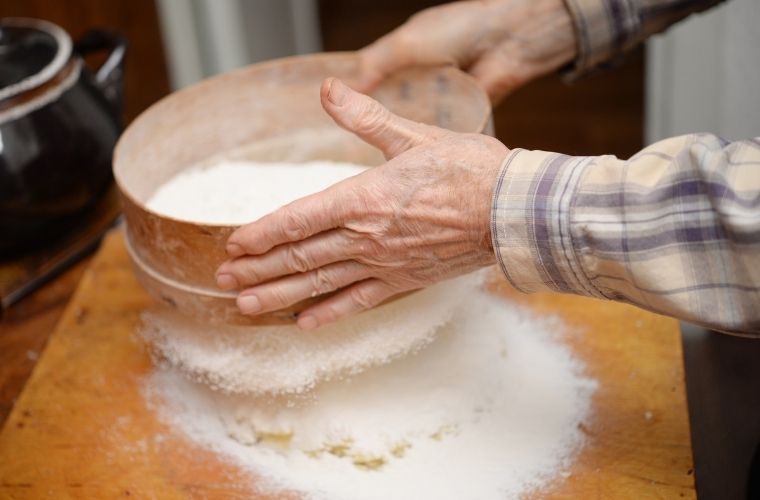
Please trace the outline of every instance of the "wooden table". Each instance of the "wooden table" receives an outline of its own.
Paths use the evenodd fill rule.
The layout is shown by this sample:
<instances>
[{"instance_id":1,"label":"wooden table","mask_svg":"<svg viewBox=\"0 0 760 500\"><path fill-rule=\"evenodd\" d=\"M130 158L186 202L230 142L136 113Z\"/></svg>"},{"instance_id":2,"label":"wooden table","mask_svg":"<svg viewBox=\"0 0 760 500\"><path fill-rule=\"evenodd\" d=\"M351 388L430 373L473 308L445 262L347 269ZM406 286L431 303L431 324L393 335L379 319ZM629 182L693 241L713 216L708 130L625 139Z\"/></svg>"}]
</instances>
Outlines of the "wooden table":
<instances>
[{"instance_id":1,"label":"wooden table","mask_svg":"<svg viewBox=\"0 0 760 500\"><path fill-rule=\"evenodd\" d=\"M91 258L87 257L82 260L23 300L6 311L0 318L0 426L5 421L45 346L85 270Z\"/></svg>"},{"instance_id":2,"label":"wooden table","mask_svg":"<svg viewBox=\"0 0 760 500\"><path fill-rule=\"evenodd\" d=\"M128 495L140 498L250 498L250 493L239 471L165 426L145 406L139 390L142 378L152 370L144 345L132 335L140 312L150 301L132 277L120 234L111 234L92 262L0 435L0 498L106 498ZM537 311L560 315L573 333L567 335L570 348L586 362L587 373L600 381L600 388L594 396L592 418L580 424L589 441L572 465L570 478L559 479L534 495L538 498L695 498L693 474L680 339L677 322L629 306L577 297L542 294L527 296L518 294L501 282L494 290Z\"/></svg>"}]
</instances>

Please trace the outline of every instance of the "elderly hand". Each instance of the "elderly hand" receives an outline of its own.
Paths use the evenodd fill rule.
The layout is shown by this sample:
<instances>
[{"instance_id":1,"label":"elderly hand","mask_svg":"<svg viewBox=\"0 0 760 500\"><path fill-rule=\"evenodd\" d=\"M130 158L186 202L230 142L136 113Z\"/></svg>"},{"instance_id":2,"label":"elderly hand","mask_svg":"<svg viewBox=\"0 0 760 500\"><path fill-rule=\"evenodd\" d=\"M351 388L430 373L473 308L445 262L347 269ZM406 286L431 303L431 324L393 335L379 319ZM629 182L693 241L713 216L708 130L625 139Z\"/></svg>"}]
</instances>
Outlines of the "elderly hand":
<instances>
[{"instance_id":1,"label":"elderly hand","mask_svg":"<svg viewBox=\"0 0 760 500\"><path fill-rule=\"evenodd\" d=\"M353 84L357 90L365 92L370 90L386 76L407 67L451 64L468 71L483 87L495 103L524 83L554 70L571 61L576 54L576 44L571 17L562 0L493 0L457 2L424 10L410 18L405 24L360 51L363 76Z\"/></svg>"},{"instance_id":2,"label":"elderly hand","mask_svg":"<svg viewBox=\"0 0 760 500\"><path fill-rule=\"evenodd\" d=\"M234 232L227 242L227 252L231 259L219 267L216 278L219 288L242 290L237 299L238 308L245 314L256 314L283 308L313 296L340 290L334 295L306 309L299 315L298 324L303 329L312 329L374 306L395 295L478 269L495 261L490 238L490 214L492 193L500 165L509 150L496 139L483 135L457 133L407 120L393 114L371 98L353 91L339 80L327 79L321 89L322 106L336 123L385 152L387 163L340 182L323 191L298 200Z\"/></svg>"}]
</instances>

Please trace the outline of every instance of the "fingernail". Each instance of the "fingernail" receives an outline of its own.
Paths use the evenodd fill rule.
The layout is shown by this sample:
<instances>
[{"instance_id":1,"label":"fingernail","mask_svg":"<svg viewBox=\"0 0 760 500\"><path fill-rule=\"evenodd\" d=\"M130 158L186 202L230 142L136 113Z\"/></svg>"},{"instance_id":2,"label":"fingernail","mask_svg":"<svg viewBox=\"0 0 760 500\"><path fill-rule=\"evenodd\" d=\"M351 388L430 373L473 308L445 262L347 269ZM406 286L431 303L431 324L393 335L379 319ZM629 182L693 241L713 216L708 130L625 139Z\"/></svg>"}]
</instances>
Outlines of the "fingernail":
<instances>
[{"instance_id":1,"label":"fingernail","mask_svg":"<svg viewBox=\"0 0 760 500\"><path fill-rule=\"evenodd\" d=\"M226 252L230 257L235 258L241 256L245 253L243 249L239 244L235 243L228 243L226 246Z\"/></svg>"},{"instance_id":2,"label":"fingernail","mask_svg":"<svg viewBox=\"0 0 760 500\"><path fill-rule=\"evenodd\" d=\"M317 320L314 316L310 315L300 316L297 321L297 325L303 330L312 330L318 327L319 325Z\"/></svg>"},{"instance_id":3,"label":"fingernail","mask_svg":"<svg viewBox=\"0 0 760 500\"><path fill-rule=\"evenodd\" d=\"M218 274L216 277L216 283L219 288L223 290L230 290L238 288L239 284L237 280L233 275L229 274Z\"/></svg>"},{"instance_id":4,"label":"fingernail","mask_svg":"<svg viewBox=\"0 0 760 500\"><path fill-rule=\"evenodd\" d=\"M259 299L254 295L247 295L238 297L237 302L238 307L243 314L253 314L258 312L262 309Z\"/></svg>"},{"instance_id":5,"label":"fingernail","mask_svg":"<svg viewBox=\"0 0 760 500\"><path fill-rule=\"evenodd\" d=\"M347 86L337 79L333 79L331 82L327 97L329 101L333 104L337 106L341 106L344 102L348 94L348 90Z\"/></svg>"}]
</instances>

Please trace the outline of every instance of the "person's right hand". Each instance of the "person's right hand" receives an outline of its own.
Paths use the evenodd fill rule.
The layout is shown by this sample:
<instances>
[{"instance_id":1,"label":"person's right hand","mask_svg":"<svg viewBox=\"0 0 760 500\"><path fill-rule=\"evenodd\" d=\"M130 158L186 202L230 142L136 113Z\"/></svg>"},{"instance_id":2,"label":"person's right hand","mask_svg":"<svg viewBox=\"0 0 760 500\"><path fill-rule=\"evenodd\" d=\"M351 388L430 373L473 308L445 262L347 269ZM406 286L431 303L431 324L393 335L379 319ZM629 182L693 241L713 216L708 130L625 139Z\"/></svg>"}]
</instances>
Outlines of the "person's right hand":
<instances>
[{"instance_id":1,"label":"person's right hand","mask_svg":"<svg viewBox=\"0 0 760 500\"><path fill-rule=\"evenodd\" d=\"M483 87L495 104L518 87L537 77L557 69L575 58L576 42L570 15L562 0L492 0L488 1L463 1L432 8L419 12L398 28L360 51L362 70L361 77L351 85L356 89L366 93L376 86L382 79L404 68L416 66L455 65L469 72Z\"/></svg>"}]
</instances>

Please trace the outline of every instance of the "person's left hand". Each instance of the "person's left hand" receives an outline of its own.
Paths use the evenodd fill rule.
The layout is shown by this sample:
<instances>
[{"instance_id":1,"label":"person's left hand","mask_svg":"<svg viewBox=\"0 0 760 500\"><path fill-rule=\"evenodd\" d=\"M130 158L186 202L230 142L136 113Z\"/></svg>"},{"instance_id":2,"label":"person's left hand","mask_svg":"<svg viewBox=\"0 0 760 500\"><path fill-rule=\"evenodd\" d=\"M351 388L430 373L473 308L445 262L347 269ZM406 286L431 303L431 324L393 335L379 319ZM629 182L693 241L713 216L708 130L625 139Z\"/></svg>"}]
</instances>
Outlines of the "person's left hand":
<instances>
[{"instance_id":1,"label":"person's left hand","mask_svg":"<svg viewBox=\"0 0 760 500\"><path fill-rule=\"evenodd\" d=\"M283 308L310 297L339 290L336 294L304 310L298 317L298 325L304 329L312 329L374 306L395 295L478 269L495 261L490 234L491 196L500 165L509 151L501 142L486 135L457 133L407 120L394 115L373 99L353 91L337 79L327 79L320 90L323 107L338 124L384 152L387 163L340 182L323 191L295 201L260 219L236 230L229 238L226 249L231 259L220 266L216 276L217 285L224 290L242 289L236 302L242 313L252 315Z\"/></svg>"}]
</instances>

